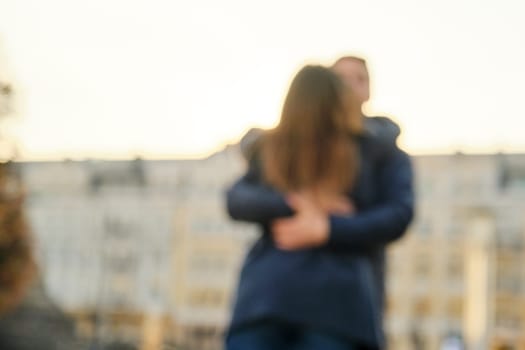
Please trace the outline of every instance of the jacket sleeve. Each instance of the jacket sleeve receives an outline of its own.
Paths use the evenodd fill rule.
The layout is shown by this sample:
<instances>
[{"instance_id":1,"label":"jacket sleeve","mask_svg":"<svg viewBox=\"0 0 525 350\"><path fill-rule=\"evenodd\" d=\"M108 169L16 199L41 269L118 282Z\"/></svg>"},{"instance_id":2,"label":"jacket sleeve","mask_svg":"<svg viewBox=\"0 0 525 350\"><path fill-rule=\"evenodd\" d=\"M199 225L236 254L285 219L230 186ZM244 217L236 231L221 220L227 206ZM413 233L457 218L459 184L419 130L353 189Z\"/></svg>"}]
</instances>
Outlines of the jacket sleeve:
<instances>
[{"instance_id":1,"label":"jacket sleeve","mask_svg":"<svg viewBox=\"0 0 525 350\"><path fill-rule=\"evenodd\" d=\"M262 224L266 225L272 220L281 217L287 217L293 215L293 211L287 203L283 195L267 185L263 183L259 164L255 156L249 163L249 168L246 174L234 183L226 192L226 204L228 213L231 218L235 220Z\"/></svg>"},{"instance_id":2,"label":"jacket sleeve","mask_svg":"<svg viewBox=\"0 0 525 350\"><path fill-rule=\"evenodd\" d=\"M413 218L414 210L413 171L409 156L399 148L395 147L385 158L379 177L380 192L382 196L377 206L358 213L354 216L347 217L331 215L329 219L330 223L330 233L328 245L340 249L367 249L387 244L399 238L404 234Z\"/></svg>"}]
</instances>

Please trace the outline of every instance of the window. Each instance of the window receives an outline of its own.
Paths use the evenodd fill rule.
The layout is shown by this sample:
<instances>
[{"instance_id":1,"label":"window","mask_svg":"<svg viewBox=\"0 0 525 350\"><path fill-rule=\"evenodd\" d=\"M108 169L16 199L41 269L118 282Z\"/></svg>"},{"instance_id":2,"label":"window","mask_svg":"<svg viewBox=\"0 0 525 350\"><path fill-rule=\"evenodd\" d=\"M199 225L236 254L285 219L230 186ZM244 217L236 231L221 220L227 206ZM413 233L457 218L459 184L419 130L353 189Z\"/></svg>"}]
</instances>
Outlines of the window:
<instances>
[{"instance_id":1,"label":"window","mask_svg":"<svg viewBox=\"0 0 525 350\"><path fill-rule=\"evenodd\" d=\"M509 159L505 162L502 162L500 166L500 174L499 181L500 189L508 193L512 193L516 191L525 191L525 166L523 166L523 159L512 161L514 159Z\"/></svg>"},{"instance_id":2,"label":"window","mask_svg":"<svg viewBox=\"0 0 525 350\"><path fill-rule=\"evenodd\" d=\"M432 304L430 299L426 297L422 298L416 299L414 305L413 303L415 317L419 319L423 319L428 318L431 314L432 308Z\"/></svg>"},{"instance_id":3,"label":"window","mask_svg":"<svg viewBox=\"0 0 525 350\"><path fill-rule=\"evenodd\" d=\"M463 303L461 298L455 298L448 300L446 308L447 314L447 316L451 319L456 320L460 320L462 319L463 311Z\"/></svg>"},{"instance_id":4,"label":"window","mask_svg":"<svg viewBox=\"0 0 525 350\"><path fill-rule=\"evenodd\" d=\"M452 280L457 280L462 278L463 276L463 260L458 256L450 256L447 263L447 273L448 277Z\"/></svg>"},{"instance_id":5,"label":"window","mask_svg":"<svg viewBox=\"0 0 525 350\"><path fill-rule=\"evenodd\" d=\"M416 278L417 280L423 279L425 280L429 278L432 271L431 270L431 257L427 255L420 255L416 257L415 262L415 266L414 266Z\"/></svg>"},{"instance_id":6,"label":"window","mask_svg":"<svg viewBox=\"0 0 525 350\"><path fill-rule=\"evenodd\" d=\"M464 221L465 223L465 217L459 212L456 211L458 210L453 210L447 224L447 233L449 237L453 238L457 238L462 236L464 232L465 228Z\"/></svg>"},{"instance_id":7,"label":"window","mask_svg":"<svg viewBox=\"0 0 525 350\"><path fill-rule=\"evenodd\" d=\"M201 288L199 289L193 289L188 296L188 303L193 306L206 307L212 307L221 305L225 302L226 298L224 291L219 289L213 288Z\"/></svg>"},{"instance_id":8,"label":"window","mask_svg":"<svg viewBox=\"0 0 525 350\"><path fill-rule=\"evenodd\" d=\"M422 219L418 224L416 227L416 232L422 236L427 236L431 235L432 231L432 224L430 220L428 219Z\"/></svg>"}]
</instances>

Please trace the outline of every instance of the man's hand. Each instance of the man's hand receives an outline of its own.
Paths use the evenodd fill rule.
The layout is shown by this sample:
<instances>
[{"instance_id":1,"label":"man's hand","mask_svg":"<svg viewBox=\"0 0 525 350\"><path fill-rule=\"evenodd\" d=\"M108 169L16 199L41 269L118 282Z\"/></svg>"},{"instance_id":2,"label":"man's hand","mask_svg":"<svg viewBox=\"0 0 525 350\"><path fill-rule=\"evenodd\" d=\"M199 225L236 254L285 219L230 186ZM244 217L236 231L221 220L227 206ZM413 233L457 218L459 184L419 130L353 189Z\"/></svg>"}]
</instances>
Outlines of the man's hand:
<instances>
[{"instance_id":1,"label":"man's hand","mask_svg":"<svg viewBox=\"0 0 525 350\"><path fill-rule=\"evenodd\" d=\"M306 194L291 194L288 198L289 205L293 208L296 213L292 218L278 219L273 221L271 229L275 243L280 249L287 250L295 250L320 246L326 243L329 237L329 223L328 216L324 209L310 196Z\"/></svg>"},{"instance_id":2,"label":"man's hand","mask_svg":"<svg viewBox=\"0 0 525 350\"><path fill-rule=\"evenodd\" d=\"M355 208L353 203L346 196L342 195L322 195L318 196L318 200L321 207L327 214L344 215L350 215L355 212Z\"/></svg>"}]
</instances>

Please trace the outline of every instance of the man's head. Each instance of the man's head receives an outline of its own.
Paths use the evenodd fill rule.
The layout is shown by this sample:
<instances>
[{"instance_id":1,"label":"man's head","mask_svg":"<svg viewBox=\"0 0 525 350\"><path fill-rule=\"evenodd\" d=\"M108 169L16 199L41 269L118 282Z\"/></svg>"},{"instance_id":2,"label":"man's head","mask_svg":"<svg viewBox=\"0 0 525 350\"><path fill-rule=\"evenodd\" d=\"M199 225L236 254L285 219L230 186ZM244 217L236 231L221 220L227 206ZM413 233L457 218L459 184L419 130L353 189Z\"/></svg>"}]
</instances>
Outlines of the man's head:
<instances>
[{"instance_id":1,"label":"man's head","mask_svg":"<svg viewBox=\"0 0 525 350\"><path fill-rule=\"evenodd\" d=\"M359 102L361 105L368 101L370 96L370 89L368 68L365 60L356 56L343 56L336 61L332 66L332 70L351 88L357 97Z\"/></svg>"}]
</instances>

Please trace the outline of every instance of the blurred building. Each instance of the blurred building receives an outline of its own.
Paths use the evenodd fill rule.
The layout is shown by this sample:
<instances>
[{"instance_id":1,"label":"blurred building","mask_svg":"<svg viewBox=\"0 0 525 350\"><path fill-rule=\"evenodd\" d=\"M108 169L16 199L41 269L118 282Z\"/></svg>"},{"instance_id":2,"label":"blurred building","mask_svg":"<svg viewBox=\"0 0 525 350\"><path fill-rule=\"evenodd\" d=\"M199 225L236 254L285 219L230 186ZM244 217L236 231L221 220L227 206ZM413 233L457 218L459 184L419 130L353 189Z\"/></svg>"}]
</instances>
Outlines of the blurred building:
<instances>
[{"instance_id":1,"label":"blurred building","mask_svg":"<svg viewBox=\"0 0 525 350\"><path fill-rule=\"evenodd\" d=\"M203 160L147 161L76 161L21 163L19 168L28 194L27 210L36 238L38 259L47 292L59 306L77 319L77 331L97 344L117 342L136 344L144 349L158 349L159 343L180 343L205 349L199 345L205 337L212 348L218 347L229 313L230 295L237 276L237 267L242 257L244 244L254 233L253 226L232 224L226 218L222 198L224 187L242 172L243 163L234 146Z\"/></svg>"},{"instance_id":2,"label":"blurred building","mask_svg":"<svg viewBox=\"0 0 525 350\"><path fill-rule=\"evenodd\" d=\"M28 209L37 239L39 256L46 287L55 302L77 318L77 330L97 342L125 342L143 350L158 349L160 343L183 349L220 349L240 265L246 248L257 234L254 226L229 222L224 210L223 191L243 170L244 165L237 148L232 146L205 159L172 161L73 161L20 164L28 193ZM475 156L458 154L447 156L420 156L413 158L417 174L418 216L406 238L392 247L389 259L389 287L387 327L391 349L437 349L462 342L472 349L495 349L506 344L515 349L523 349L525 321L525 155L495 155Z\"/></svg>"},{"instance_id":3,"label":"blurred building","mask_svg":"<svg viewBox=\"0 0 525 350\"><path fill-rule=\"evenodd\" d=\"M171 243L173 238L173 224L176 200L176 173L180 162L158 162L151 169L149 163L137 160L128 162L66 161L22 164L22 171L28 195L28 212L36 237L38 258L48 293L61 307L77 318L79 331L96 342L123 341L138 345L142 340L141 328L151 314L166 320L170 311L169 296L170 283L173 279Z\"/></svg>"},{"instance_id":4,"label":"blurred building","mask_svg":"<svg viewBox=\"0 0 525 350\"><path fill-rule=\"evenodd\" d=\"M189 349L199 349L204 350L221 349L224 330L229 318L231 303L238 275L238 270L246 249L256 235L256 229L251 225L233 223L228 220L224 206L224 190L243 170L244 165L235 149L230 148L196 164L193 169L186 168L186 175L182 178L184 191L179 198L176 215L175 240L173 245L175 273L173 294L174 300L177 338L182 346Z\"/></svg>"},{"instance_id":5,"label":"blurred building","mask_svg":"<svg viewBox=\"0 0 525 350\"><path fill-rule=\"evenodd\" d=\"M418 201L417 218L405 239L392 247L389 258L389 314L386 322L392 349L439 349L452 334L458 337L471 349L497 349L507 345L512 349L525 349L525 155L490 155L478 156L457 154L448 156L421 156L414 159L417 178Z\"/></svg>"}]
</instances>

